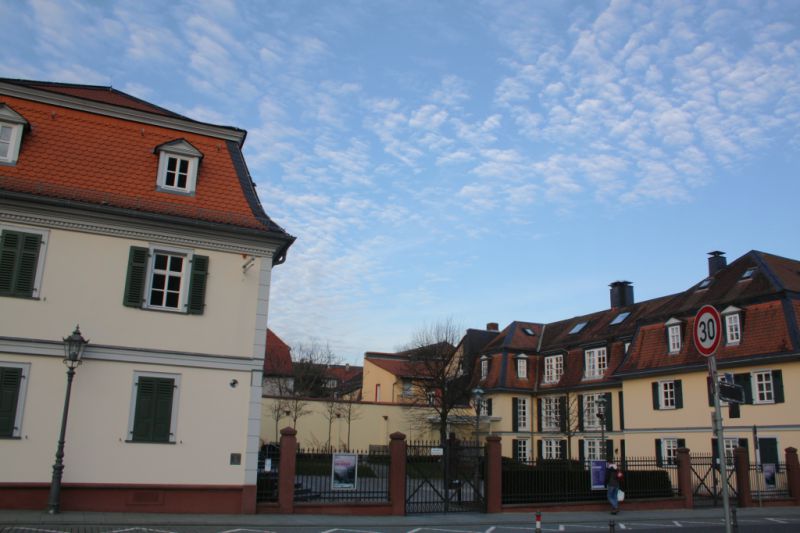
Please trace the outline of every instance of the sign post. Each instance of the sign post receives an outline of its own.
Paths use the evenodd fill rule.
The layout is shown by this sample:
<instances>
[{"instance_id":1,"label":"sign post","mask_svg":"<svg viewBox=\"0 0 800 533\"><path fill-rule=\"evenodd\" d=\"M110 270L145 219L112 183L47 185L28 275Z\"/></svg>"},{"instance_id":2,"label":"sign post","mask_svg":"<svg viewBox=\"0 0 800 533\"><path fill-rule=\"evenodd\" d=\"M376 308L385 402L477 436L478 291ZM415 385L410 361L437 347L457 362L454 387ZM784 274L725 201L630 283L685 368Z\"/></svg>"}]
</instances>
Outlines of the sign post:
<instances>
[{"instance_id":1,"label":"sign post","mask_svg":"<svg viewBox=\"0 0 800 533\"><path fill-rule=\"evenodd\" d=\"M732 533L728 484L727 466L720 401L720 390L715 353L720 343L722 330L719 312L713 306L705 305L697 313L694 321L693 338L696 349L704 356L708 358L708 364L711 381L714 388L713 395L715 412L712 418L713 425L712 430L717 439L717 458L719 464L722 487L726 533Z\"/></svg>"}]
</instances>

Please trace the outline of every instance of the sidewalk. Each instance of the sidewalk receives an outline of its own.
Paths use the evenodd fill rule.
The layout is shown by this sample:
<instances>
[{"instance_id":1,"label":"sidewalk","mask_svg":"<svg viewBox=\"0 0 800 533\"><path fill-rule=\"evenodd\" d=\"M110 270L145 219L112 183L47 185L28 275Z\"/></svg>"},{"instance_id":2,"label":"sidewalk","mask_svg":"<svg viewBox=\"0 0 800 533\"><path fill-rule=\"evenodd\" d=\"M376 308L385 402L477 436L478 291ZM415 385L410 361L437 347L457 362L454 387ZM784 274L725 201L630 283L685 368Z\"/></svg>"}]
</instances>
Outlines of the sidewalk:
<instances>
[{"instance_id":1,"label":"sidewalk","mask_svg":"<svg viewBox=\"0 0 800 533\"><path fill-rule=\"evenodd\" d=\"M0 526L24 525L29 526L104 526L108 525L119 526L215 526L294 527L318 527L326 529L342 528L393 527L446 526L450 528L477 529L484 530L491 526L511 526L518 525L530 528L535 525L535 515L531 513L509 513L489 514L475 513L419 514L407 516L344 516L322 515L230 515L66 512L51 516L45 511L16 511L0 510ZM686 520L723 519L722 507L689 510L668 510L622 511L619 515L613 516L606 512L558 512L542 513L542 524L607 524L612 518L617 521ZM800 507L786 507L746 508L737 510L738 518L791 518L800 520Z\"/></svg>"}]
</instances>

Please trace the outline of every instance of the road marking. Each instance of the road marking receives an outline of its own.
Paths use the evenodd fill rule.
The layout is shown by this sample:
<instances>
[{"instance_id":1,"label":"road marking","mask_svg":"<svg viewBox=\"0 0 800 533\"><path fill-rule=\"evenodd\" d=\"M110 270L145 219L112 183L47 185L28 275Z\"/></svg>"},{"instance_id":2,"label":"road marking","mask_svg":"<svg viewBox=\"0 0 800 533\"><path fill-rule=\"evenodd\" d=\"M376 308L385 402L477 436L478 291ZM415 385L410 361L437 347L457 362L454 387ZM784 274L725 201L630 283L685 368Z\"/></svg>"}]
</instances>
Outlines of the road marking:
<instances>
[{"instance_id":1,"label":"road marking","mask_svg":"<svg viewBox=\"0 0 800 533\"><path fill-rule=\"evenodd\" d=\"M136 526L138 527L127 528L125 529L111 530L107 533L125 533L140 532L161 533L177 533L173 531L145 528Z\"/></svg>"},{"instance_id":2,"label":"road marking","mask_svg":"<svg viewBox=\"0 0 800 533\"><path fill-rule=\"evenodd\" d=\"M765 518L765 520L767 520L775 522L779 524L788 524L789 522L787 521L775 518Z\"/></svg>"},{"instance_id":3,"label":"road marking","mask_svg":"<svg viewBox=\"0 0 800 533\"><path fill-rule=\"evenodd\" d=\"M331 533L339 531L343 532L362 533L379 533L381 532L377 532L366 530L344 529L340 528L336 528L328 530L321 532L322 533ZM419 530L414 530L417 531Z\"/></svg>"},{"instance_id":4,"label":"road marking","mask_svg":"<svg viewBox=\"0 0 800 533\"><path fill-rule=\"evenodd\" d=\"M35 528L22 527L18 527L14 529L17 529L21 531L26 531L40 533L67 533L66 531L60 530L41 529Z\"/></svg>"},{"instance_id":5,"label":"road marking","mask_svg":"<svg viewBox=\"0 0 800 533\"><path fill-rule=\"evenodd\" d=\"M681 528L683 527L681 523L679 521L675 520L674 519L673 523L676 527Z\"/></svg>"},{"instance_id":6,"label":"road marking","mask_svg":"<svg viewBox=\"0 0 800 533\"><path fill-rule=\"evenodd\" d=\"M240 527L239 529L235 529L218 532L221 533L247 533L245 532L254 533L277 533L269 530L242 529Z\"/></svg>"},{"instance_id":7,"label":"road marking","mask_svg":"<svg viewBox=\"0 0 800 533\"><path fill-rule=\"evenodd\" d=\"M492 533L496 528L496 526L492 526L488 529L487 529L485 533Z\"/></svg>"}]
</instances>

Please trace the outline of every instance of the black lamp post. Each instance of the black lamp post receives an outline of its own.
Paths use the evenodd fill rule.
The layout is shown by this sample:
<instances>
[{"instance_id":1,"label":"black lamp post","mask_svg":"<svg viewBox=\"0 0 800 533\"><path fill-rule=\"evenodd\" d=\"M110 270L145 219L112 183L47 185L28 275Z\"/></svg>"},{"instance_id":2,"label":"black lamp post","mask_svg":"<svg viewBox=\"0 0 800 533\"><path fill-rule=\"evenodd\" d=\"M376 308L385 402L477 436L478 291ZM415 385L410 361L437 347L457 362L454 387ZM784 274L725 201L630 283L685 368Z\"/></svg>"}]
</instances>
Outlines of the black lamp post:
<instances>
[{"instance_id":1,"label":"black lamp post","mask_svg":"<svg viewBox=\"0 0 800 533\"><path fill-rule=\"evenodd\" d=\"M601 434L601 444L603 451L603 457L605 462L608 463L608 446L606 445L605 434L606 421L605 420L605 398L598 399L598 409L596 415L599 420L600 424Z\"/></svg>"},{"instance_id":2,"label":"black lamp post","mask_svg":"<svg viewBox=\"0 0 800 533\"><path fill-rule=\"evenodd\" d=\"M475 435L476 443L480 442L479 441L479 429L481 410L481 404L484 393L483 389L479 387L472 390L475 412Z\"/></svg>"},{"instance_id":3,"label":"black lamp post","mask_svg":"<svg viewBox=\"0 0 800 533\"><path fill-rule=\"evenodd\" d=\"M60 509L60 501L61 483L64 467L63 462L66 426L69 408L71 389L76 367L81 364L84 349L88 342L81 334L78 325L69 337L63 339L65 354L64 363L67 367L67 383L65 399L62 416L60 435L56 455L56 460L53 467L53 473L48 508L49 514L58 514Z\"/></svg>"}]
</instances>

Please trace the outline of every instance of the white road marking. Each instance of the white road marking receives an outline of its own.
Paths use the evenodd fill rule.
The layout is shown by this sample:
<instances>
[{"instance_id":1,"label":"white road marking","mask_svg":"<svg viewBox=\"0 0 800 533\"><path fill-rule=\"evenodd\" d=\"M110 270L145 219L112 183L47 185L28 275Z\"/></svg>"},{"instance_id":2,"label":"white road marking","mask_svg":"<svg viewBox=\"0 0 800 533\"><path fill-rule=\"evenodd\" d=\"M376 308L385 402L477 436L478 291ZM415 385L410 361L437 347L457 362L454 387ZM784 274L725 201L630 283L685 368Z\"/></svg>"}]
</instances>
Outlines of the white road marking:
<instances>
[{"instance_id":1,"label":"white road marking","mask_svg":"<svg viewBox=\"0 0 800 533\"><path fill-rule=\"evenodd\" d=\"M239 528L237 529L228 530L224 531L218 533L271 533L275 533L275 532L268 530L243 529Z\"/></svg>"},{"instance_id":2,"label":"white road marking","mask_svg":"<svg viewBox=\"0 0 800 533\"><path fill-rule=\"evenodd\" d=\"M679 521L675 520L673 523L676 527L681 528L683 527L681 523Z\"/></svg>"},{"instance_id":3,"label":"white road marking","mask_svg":"<svg viewBox=\"0 0 800 533\"><path fill-rule=\"evenodd\" d=\"M485 533L492 533L496 528L496 526L491 526L490 528L485 531Z\"/></svg>"},{"instance_id":4,"label":"white road marking","mask_svg":"<svg viewBox=\"0 0 800 533\"><path fill-rule=\"evenodd\" d=\"M177 533L173 531L154 529L139 527L133 527L131 528L121 529L115 530L111 530L107 533L117 533L140 532L161 533Z\"/></svg>"},{"instance_id":5,"label":"white road marking","mask_svg":"<svg viewBox=\"0 0 800 533\"><path fill-rule=\"evenodd\" d=\"M14 529L18 529L21 531L26 531L40 533L68 533L65 531L60 530L40 529L36 528L19 527Z\"/></svg>"},{"instance_id":6,"label":"white road marking","mask_svg":"<svg viewBox=\"0 0 800 533\"><path fill-rule=\"evenodd\" d=\"M321 532L324 533L342 532L363 533L381 533L367 530L341 529L343 528L335 528L333 529L328 530Z\"/></svg>"},{"instance_id":7,"label":"white road marking","mask_svg":"<svg viewBox=\"0 0 800 533\"><path fill-rule=\"evenodd\" d=\"M775 518L765 518L765 520L767 520L775 522L779 524L788 524L789 522L787 521Z\"/></svg>"}]
</instances>

